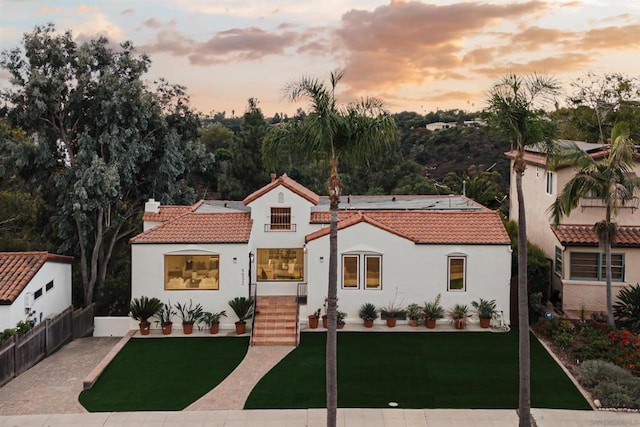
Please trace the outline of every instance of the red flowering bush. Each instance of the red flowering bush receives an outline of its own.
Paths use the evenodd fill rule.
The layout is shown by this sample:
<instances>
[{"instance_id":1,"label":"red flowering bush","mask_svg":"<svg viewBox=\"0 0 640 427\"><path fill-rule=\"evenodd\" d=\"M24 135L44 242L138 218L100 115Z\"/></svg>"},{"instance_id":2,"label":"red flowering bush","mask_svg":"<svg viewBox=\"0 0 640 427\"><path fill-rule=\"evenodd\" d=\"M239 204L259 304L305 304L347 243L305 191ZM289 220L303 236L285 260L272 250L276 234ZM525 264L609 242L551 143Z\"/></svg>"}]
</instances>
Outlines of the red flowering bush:
<instances>
[{"instance_id":1,"label":"red flowering bush","mask_svg":"<svg viewBox=\"0 0 640 427\"><path fill-rule=\"evenodd\" d=\"M611 345L611 359L617 365L627 369L635 376L640 376L640 337L627 330L621 330L619 331L610 331L607 336Z\"/></svg>"}]
</instances>

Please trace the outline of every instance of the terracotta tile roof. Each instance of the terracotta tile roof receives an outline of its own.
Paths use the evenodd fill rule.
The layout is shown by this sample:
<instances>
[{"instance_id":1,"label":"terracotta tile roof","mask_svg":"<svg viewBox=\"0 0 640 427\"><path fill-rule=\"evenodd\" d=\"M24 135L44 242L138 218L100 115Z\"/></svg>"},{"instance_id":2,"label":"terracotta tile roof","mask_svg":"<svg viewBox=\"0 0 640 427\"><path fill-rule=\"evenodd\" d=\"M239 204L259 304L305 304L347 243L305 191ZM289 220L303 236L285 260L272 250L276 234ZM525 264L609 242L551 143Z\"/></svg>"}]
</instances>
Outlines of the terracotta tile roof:
<instances>
[{"instance_id":1,"label":"terracotta tile roof","mask_svg":"<svg viewBox=\"0 0 640 427\"><path fill-rule=\"evenodd\" d=\"M245 243L249 241L251 231L252 221L249 212L231 213L189 212L140 234L131 239L130 243Z\"/></svg>"},{"instance_id":2,"label":"terracotta tile roof","mask_svg":"<svg viewBox=\"0 0 640 427\"><path fill-rule=\"evenodd\" d=\"M365 222L412 241L418 244L510 244L510 239L500 219L498 212L490 211L459 212L374 210L361 212L346 211L338 213L339 222L338 228L343 229L361 222ZM306 236L307 242L329 234L329 228L326 227Z\"/></svg>"},{"instance_id":3,"label":"terracotta tile roof","mask_svg":"<svg viewBox=\"0 0 640 427\"><path fill-rule=\"evenodd\" d=\"M294 180L288 177L286 173L265 186L246 197L243 201L244 205L248 205L255 200L275 188L281 185L293 192L304 198L315 205L317 205L319 201L319 196Z\"/></svg>"},{"instance_id":4,"label":"terracotta tile roof","mask_svg":"<svg viewBox=\"0 0 640 427\"><path fill-rule=\"evenodd\" d=\"M47 261L67 263L71 264L74 261L72 257L50 254L46 252L0 252L0 304L6 305L12 303L24 289L40 269Z\"/></svg>"},{"instance_id":5,"label":"terracotta tile roof","mask_svg":"<svg viewBox=\"0 0 640 427\"><path fill-rule=\"evenodd\" d=\"M194 211L205 201L201 200L192 205L160 205L158 213L152 212L144 212L143 217L143 221L150 221L165 222L175 218L186 213Z\"/></svg>"},{"instance_id":6,"label":"terracotta tile roof","mask_svg":"<svg viewBox=\"0 0 640 427\"><path fill-rule=\"evenodd\" d=\"M597 237L592 225L559 225L557 226L552 226L552 230L561 244L567 246L597 246L598 242ZM640 247L640 227L628 226L619 226L616 240L613 245L615 247Z\"/></svg>"}]
</instances>

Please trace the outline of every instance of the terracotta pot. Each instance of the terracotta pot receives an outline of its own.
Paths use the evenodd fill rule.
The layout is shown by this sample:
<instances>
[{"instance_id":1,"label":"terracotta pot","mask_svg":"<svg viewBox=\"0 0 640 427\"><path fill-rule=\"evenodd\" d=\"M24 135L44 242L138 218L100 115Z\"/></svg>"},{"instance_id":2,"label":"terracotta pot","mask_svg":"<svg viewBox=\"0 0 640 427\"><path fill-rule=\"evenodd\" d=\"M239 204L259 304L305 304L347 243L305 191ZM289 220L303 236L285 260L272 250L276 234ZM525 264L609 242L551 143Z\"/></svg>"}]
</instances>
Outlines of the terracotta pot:
<instances>
[{"instance_id":1,"label":"terracotta pot","mask_svg":"<svg viewBox=\"0 0 640 427\"><path fill-rule=\"evenodd\" d=\"M364 320L364 326L367 328L372 328L373 326L374 321L372 320Z\"/></svg>"},{"instance_id":2,"label":"terracotta pot","mask_svg":"<svg viewBox=\"0 0 640 427\"><path fill-rule=\"evenodd\" d=\"M343 329L345 325L345 323L337 323L337 329Z\"/></svg>"},{"instance_id":3,"label":"terracotta pot","mask_svg":"<svg viewBox=\"0 0 640 427\"><path fill-rule=\"evenodd\" d=\"M434 329L436 326L436 319L425 319L425 323L426 327L430 329Z\"/></svg>"},{"instance_id":4,"label":"terracotta pot","mask_svg":"<svg viewBox=\"0 0 640 427\"><path fill-rule=\"evenodd\" d=\"M315 329L318 328L319 323L319 319L317 316L313 315L309 315L308 318L309 326L311 329Z\"/></svg>"},{"instance_id":5,"label":"terracotta pot","mask_svg":"<svg viewBox=\"0 0 640 427\"><path fill-rule=\"evenodd\" d=\"M414 319L410 319L409 321L409 325L412 327L417 327L418 325L418 321Z\"/></svg>"},{"instance_id":6,"label":"terracotta pot","mask_svg":"<svg viewBox=\"0 0 640 427\"><path fill-rule=\"evenodd\" d=\"M143 335L148 335L150 332L150 322L140 322L139 325L140 334Z\"/></svg>"},{"instance_id":7,"label":"terracotta pot","mask_svg":"<svg viewBox=\"0 0 640 427\"><path fill-rule=\"evenodd\" d=\"M395 327L396 326L397 318L393 317L387 317L386 320L387 326L391 328Z\"/></svg>"},{"instance_id":8,"label":"terracotta pot","mask_svg":"<svg viewBox=\"0 0 640 427\"><path fill-rule=\"evenodd\" d=\"M210 326L210 334L217 334L219 330L219 323L217 323Z\"/></svg>"},{"instance_id":9,"label":"terracotta pot","mask_svg":"<svg viewBox=\"0 0 640 427\"><path fill-rule=\"evenodd\" d=\"M236 322L235 325L237 335L240 335L245 334L246 330L246 322L244 321L238 321L240 322Z\"/></svg>"},{"instance_id":10,"label":"terracotta pot","mask_svg":"<svg viewBox=\"0 0 640 427\"><path fill-rule=\"evenodd\" d=\"M327 315L323 315L322 318L323 327L326 329L327 327L328 329L328 322Z\"/></svg>"},{"instance_id":11,"label":"terracotta pot","mask_svg":"<svg viewBox=\"0 0 640 427\"><path fill-rule=\"evenodd\" d=\"M465 319L454 319L454 325L455 329L464 329L465 325Z\"/></svg>"},{"instance_id":12,"label":"terracotta pot","mask_svg":"<svg viewBox=\"0 0 640 427\"><path fill-rule=\"evenodd\" d=\"M480 318L480 327L483 328L489 328L490 324L491 318Z\"/></svg>"},{"instance_id":13,"label":"terracotta pot","mask_svg":"<svg viewBox=\"0 0 640 427\"><path fill-rule=\"evenodd\" d=\"M167 323L169 324L164 324L160 327L162 327L162 333L163 335L167 335L171 334L172 330L172 323Z\"/></svg>"},{"instance_id":14,"label":"terracotta pot","mask_svg":"<svg viewBox=\"0 0 640 427\"><path fill-rule=\"evenodd\" d=\"M187 334L192 334L193 330L193 324L183 324L183 333L189 335Z\"/></svg>"}]
</instances>

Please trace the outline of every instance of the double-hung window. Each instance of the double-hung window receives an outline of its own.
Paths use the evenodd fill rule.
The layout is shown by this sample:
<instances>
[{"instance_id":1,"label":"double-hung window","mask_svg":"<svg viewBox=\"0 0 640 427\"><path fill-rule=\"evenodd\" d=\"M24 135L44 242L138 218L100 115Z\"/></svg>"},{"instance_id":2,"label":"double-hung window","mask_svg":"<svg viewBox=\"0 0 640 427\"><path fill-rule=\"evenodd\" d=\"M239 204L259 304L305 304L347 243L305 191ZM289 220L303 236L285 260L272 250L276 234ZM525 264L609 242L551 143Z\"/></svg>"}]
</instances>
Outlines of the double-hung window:
<instances>
[{"instance_id":1,"label":"double-hung window","mask_svg":"<svg viewBox=\"0 0 640 427\"><path fill-rule=\"evenodd\" d=\"M550 171L546 171L546 194L551 195L553 195L553 183L554 173Z\"/></svg>"},{"instance_id":2,"label":"double-hung window","mask_svg":"<svg viewBox=\"0 0 640 427\"><path fill-rule=\"evenodd\" d=\"M345 254L342 258L342 287L345 289L381 289L382 281L382 276L381 272L382 266L382 255L358 254Z\"/></svg>"}]
</instances>

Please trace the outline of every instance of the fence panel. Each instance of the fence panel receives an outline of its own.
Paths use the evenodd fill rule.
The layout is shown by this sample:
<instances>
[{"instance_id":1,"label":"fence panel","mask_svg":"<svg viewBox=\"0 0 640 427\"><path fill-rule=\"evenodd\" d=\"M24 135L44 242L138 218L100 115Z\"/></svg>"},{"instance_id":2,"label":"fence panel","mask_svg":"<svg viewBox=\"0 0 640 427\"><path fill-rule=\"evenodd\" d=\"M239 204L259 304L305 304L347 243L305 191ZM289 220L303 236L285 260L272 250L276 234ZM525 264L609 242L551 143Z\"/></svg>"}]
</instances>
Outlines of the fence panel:
<instances>
[{"instance_id":1,"label":"fence panel","mask_svg":"<svg viewBox=\"0 0 640 427\"><path fill-rule=\"evenodd\" d=\"M33 366L45 357L46 351L46 326L44 322L36 326L25 334L25 335L16 339L15 356L15 364L16 376Z\"/></svg>"},{"instance_id":2,"label":"fence panel","mask_svg":"<svg viewBox=\"0 0 640 427\"><path fill-rule=\"evenodd\" d=\"M51 355L69 341L72 335L72 307L69 307L52 319L47 319L45 322L47 331L46 335L46 350L47 356Z\"/></svg>"},{"instance_id":3,"label":"fence panel","mask_svg":"<svg viewBox=\"0 0 640 427\"><path fill-rule=\"evenodd\" d=\"M94 330L94 317L95 303L94 303L83 309L73 311L72 320L72 331L73 339L75 339L92 335Z\"/></svg>"},{"instance_id":4,"label":"fence panel","mask_svg":"<svg viewBox=\"0 0 640 427\"><path fill-rule=\"evenodd\" d=\"M15 336L12 336L6 341L0 345L0 386L4 385L12 379L16 375L15 368Z\"/></svg>"}]
</instances>

